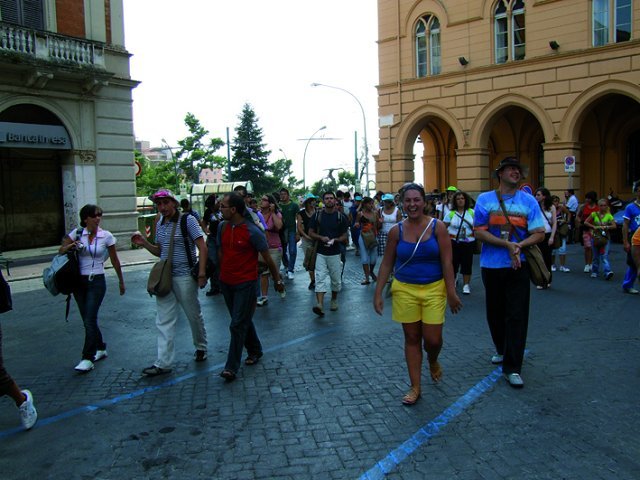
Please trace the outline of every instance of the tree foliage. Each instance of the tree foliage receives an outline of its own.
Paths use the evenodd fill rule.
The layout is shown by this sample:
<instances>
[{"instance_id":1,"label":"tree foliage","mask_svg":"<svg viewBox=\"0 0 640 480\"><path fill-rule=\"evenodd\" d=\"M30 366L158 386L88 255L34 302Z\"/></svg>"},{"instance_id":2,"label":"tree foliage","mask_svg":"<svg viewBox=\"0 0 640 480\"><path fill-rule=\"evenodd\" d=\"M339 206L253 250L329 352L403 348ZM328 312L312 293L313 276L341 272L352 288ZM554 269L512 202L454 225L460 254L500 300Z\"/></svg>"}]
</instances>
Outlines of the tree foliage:
<instances>
[{"instance_id":1,"label":"tree foliage","mask_svg":"<svg viewBox=\"0 0 640 480\"><path fill-rule=\"evenodd\" d=\"M167 161L153 164L143 155L138 151L134 151L135 160L141 164L142 168L141 174L136 177L136 192L137 196L148 196L162 188L167 188L176 189L176 174L173 162ZM180 192L174 192L177 194Z\"/></svg>"},{"instance_id":2,"label":"tree foliage","mask_svg":"<svg viewBox=\"0 0 640 480\"><path fill-rule=\"evenodd\" d=\"M211 138L207 140L206 138L209 133L201 124L199 120L191 113L187 113L184 120L187 127L190 133L187 137L177 142L180 148L175 155L180 170L183 171L188 181L198 184L200 171L204 168L221 168L225 165L226 161L225 157L215 155L215 152L226 144L219 138Z\"/></svg>"},{"instance_id":3,"label":"tree foliage","mask_svg":"<svg viewBox=\"0 0 640 480\"><path fill-rule=\"evenodd\" d=\"M238 118L239 122L235 129L235 137L232 142L229 181L252 181L255 192L264 193L269 192L277 188L281 180L274 186L274 178L271 174L272 170L267 158L271 152L264 147L262 130L258 125L258 119L251 105L245 104Z\"/></svg>"}]
</instances>

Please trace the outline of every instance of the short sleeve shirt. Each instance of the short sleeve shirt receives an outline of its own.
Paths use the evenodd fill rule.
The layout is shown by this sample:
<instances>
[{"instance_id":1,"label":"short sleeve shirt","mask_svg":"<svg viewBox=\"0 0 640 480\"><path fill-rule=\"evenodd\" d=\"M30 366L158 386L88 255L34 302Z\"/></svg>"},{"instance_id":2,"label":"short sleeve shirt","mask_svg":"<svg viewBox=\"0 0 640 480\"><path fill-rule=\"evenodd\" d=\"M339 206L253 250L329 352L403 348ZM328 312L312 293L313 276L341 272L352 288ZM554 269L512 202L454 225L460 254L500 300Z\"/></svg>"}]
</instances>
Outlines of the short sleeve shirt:
<instances>
[{"instance_id":1,"label":"short sleeve shirt","mask_svg":"<svg viewBox=\"0 0 640 480\"><path fill-rule=\"evenodd\" d=\"M108 248L116 244L116 239L111 233L98 227L96 236L91 244L89 242L89 231L84 227L80 237L80 241L84 247L79 253L78 257L81 275L89 275L93 273L95 275L104 274L104 263L108 256ZM68 235L71 240L76 241L76 229L74 229Z\"/></svg>"},{"instance_id":2,"label":"short sleeve shirt","mask_svg":"<svg viewBox=\"0 0 640 480\"><path fill-rule=\"evenodd\" d=\"M537 201L533 196L518 189L514 195L502 195L509 220L512 226L509 230L509 241L516 242L518 241L514 233L514 228L522 240L526 238L534 231L544 231L544 220ZM507 222L505 218L495 191L489 191L479 195L475 207L474 230L485 230L497 237L501 237L501 228L506 228ZM484 268L511 268L511 261L508 249L487 243L484 243L480 259L480 265ZM524 253L520 255L521 261L525 261Z\"/></svg>"},{"instance_id":3,"label":"short sleeve shirt","mask_svg":"<svg viewBox=\"0 0 640 480\"><path fill-rule=\"evenodd\" d=\"M474 218L474 210L470 209L464 212L464 219L463 215L454 210L450 211L446 218L445 216L444 222L447 226L449 235L454 241L457 237L457 241L466 243L475 241L473 228Z\"/></svg>"},{"instance_id":4,"label":"short sleeve shirt","mask_svg":"<svg viewBox=\"0 0 640 480\"><path fill-rule=\"evenodd\" d=\"M314 230L315 233L322 236L326 236L330 238L337 238L347 232L348 226L348 220L346 216L337 210L329 214L324 210L314 215L310 222L309 228ZM334 242L332 246L327 246L319 241L317 252L326 256L337 255L341 253L341 249L338 242Z\"/></svg>"},{"instance_id":5,"label":"short sleeve shirt","mask_svg":"<svg viewBox=\"0 0 640 480\"><path fill-rule=\"evenodd\" d=\"M172 274L174 277L190 275L190 268L184 241L181 230L180 224L178 219L178 224L175 230L174 239L172 261ZM166 221L161 217L156 226L156 244L160 246L161 253L160 258L165 260L168 259L170 239L174 223L170 221ZM197 221L193 215L187 215L186 225L188 237L187 242L194 264L197 259L195 244L196 239L205 236Z\"/></svg>"},{"instance_id":6,"label":"short sleeve shirt","mask_svg":"<svg viewBox=\"0 0 640 480\"><path fill-rule=\"evenodd\" d=\"M629 221L629 232L632 233L636 231L640 225L640 207L635 201L630 203L626 206L624 211L623 218Z\"/></svg>"},{"instance_id":7,"label":"short sleeve shirt","mask_svg":"<svg viewBox=\"0 0 640 480\"><path fill-rule=\"evenodd\" d=\"M284 224L284 228L290 230L295 231L296 225L296 216L300 209L297 203L290 201L286 204L282 203L279 206L282 212L282 219Z\"/></svg>"},{"instance_id":8,"label":"short sleeve shirt","mask_svg":"<svg viewBox=\"0 0 640 480\"><path fill-rule=\"evenodd\" d=\"M229 222L222 222L218 230L218 244L221 250L220 271L220 281L229 285L237 285L245 282L258 280L258 253L269 249L265 235L252 221L245 218L241 223L235 225Z\"/></svg>"}]
</instances>

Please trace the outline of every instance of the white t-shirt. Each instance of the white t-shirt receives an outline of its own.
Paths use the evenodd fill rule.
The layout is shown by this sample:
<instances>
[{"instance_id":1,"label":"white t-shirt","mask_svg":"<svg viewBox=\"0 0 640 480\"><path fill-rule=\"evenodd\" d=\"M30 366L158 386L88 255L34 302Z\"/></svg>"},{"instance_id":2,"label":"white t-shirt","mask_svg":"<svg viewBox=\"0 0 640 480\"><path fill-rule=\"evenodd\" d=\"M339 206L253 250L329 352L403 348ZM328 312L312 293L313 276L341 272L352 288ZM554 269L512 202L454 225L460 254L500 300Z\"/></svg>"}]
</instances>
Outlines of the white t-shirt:
<instances>
[{"instance_id":1,"label":"white t-shirt","mask_svg":"<svg viewBox=\"0 0 640 480\"><path fill-rule=\"evenodd\" d=\"M456 211L450 211L444 219L444 222L447 226L450 237L455 240L457 236L459 242L473 242L475 239L473 228L474 218L474 212L472 209L468 209L464 214L464 221L462 215ZM458 235L458 230L461 233Z\"/></svg>"},{"instance_id":2,"label":"white t-shirt","mask_svg":"<svg viewBox=\"0 0 640 480\"><path fill-rule=\"evenodd\" d=\"M104 274L104 262L108 257L108 247L112 246L116 244L116 238L109 232L98 227L98 231L96 236L91 244L89 244L89 232L85 227L80 237L80 241L85 247L80 251L78 256L81 275ZM76 242L76 228L67 235L72 241Z\"/></svg>"}]
</instances>

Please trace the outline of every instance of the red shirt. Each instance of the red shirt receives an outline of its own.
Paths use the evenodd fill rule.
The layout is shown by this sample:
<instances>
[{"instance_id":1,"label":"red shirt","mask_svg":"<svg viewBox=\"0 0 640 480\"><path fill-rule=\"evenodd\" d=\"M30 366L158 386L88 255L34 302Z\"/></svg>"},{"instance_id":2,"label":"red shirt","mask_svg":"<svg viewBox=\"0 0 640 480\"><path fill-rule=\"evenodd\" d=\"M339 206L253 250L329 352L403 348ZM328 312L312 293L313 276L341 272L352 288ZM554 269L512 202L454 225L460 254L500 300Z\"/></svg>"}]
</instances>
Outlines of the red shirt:
<instances>
[{"instance_id":1,"label":"red shirt","mask_svg":"<svg viewBox=\"0 0 640 480\"><path fill-rule=\"evenodd\" d=\"M229 222L223 222L218 230L218 242L221 251L220 268L220 281L230 285L237 285L249 281L255 281L258 277L258 252L268 250L265 234L252 223L245 221L235 226Z\"/></svg>"},{"instance_id":2,"label":"red shirt","mask_svg":"<svg viewBox=\"0 0 640 480\"><path fill-rule=\"evenodd\" d=\"M584 224L584 221L589 220L592 213L594 212L598 212L599 210L597 203L592 206L592 207L587 204L586 203L583 207L582 214L582 221ZM586 229L590 231L591 230L590 228L585 226Z\"/></svg>"}]
</instances>

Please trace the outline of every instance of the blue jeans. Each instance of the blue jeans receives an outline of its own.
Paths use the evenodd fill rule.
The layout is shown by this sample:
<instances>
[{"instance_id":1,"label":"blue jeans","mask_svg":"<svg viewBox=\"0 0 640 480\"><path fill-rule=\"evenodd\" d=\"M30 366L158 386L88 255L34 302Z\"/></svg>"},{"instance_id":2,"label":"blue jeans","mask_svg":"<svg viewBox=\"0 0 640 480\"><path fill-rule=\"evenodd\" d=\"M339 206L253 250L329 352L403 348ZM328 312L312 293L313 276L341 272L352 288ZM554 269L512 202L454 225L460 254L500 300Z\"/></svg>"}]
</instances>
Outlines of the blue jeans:
<instances>
[{"instance_id":1,"label":"blue jeans","mask_svg":"<svg viewBox=\"0 0 640 480\"><path fill-rule=\"evenodd\" d=\"M224 369L237 374L240 367L243 347L247 349L248 355L262 355L262 346L253 323L252 319L256 306L256 291L258 284L257 279L235 285L231 285L221 282L221 291L231 317L229 328L231 334L227 359Z\"/></svg>"},{"instance_id":2,"label":"blue jeans","mask_svg":"<svg viewBox=\"0 0 640 480\"><path fill-rule=\"evenodd\" d=\"M283 245L283 255L282 262L287 268L288 272L294 272L297 255L297 251L296 232L295 228L291 229L285 229L284 236L286 240L286 245Z\"/></svg>"},{"instance_id":3,"label":"blue jeans","mask_svg":"<svg viewBox=\"0 0 640 480\"><path fill-rule=\"evenodd\" d=\"M601 265L605 276L611 271L610 263L608 258L610 246L610 241L608 241L606 245L598 248L592 245L593 256L591 273L598 275Z\"/></svg>"},{"instance_id":4,"label":"blue jeans","mask_svg":"<svg viewBox=\"0 0 640 480\"><path fill-rule=\"evenodd\" d=\"M98 311L106 292L106 285L104 273L93 277L92 281L89 281L89 276L81 275L80 286L77 291L73 294L84 323L85 331L85 340L82 353L82 359L93 361L97 350L104 350L107 348L98 325Z\"/></svg>"},{"instance_id":5,"label":"blue jeans","mask_svg":"<svg viewBox=\"0 0 640 480\"><path fill-rule=\"evenodd\" d=\"M625 289L629 289L633 288L635 282L638 276L638 271L636 267L632 257L631 252L627 252L627 265L628 267L626 271L622 286L624 290Z\"/></svg>"}]
</instances>

